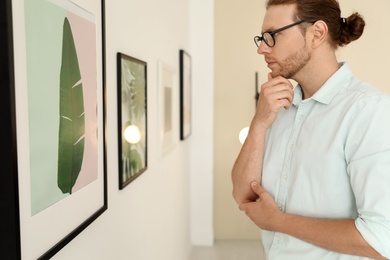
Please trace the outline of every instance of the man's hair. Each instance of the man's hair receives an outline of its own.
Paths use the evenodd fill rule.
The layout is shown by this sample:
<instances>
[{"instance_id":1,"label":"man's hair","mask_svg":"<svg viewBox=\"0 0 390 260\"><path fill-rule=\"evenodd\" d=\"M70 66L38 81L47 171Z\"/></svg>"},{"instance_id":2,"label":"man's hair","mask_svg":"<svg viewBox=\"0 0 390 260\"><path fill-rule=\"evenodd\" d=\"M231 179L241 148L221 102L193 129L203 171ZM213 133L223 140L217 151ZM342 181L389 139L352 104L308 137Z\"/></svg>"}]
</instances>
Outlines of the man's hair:
<instances>
[{"instance_id":1,"label":"man's hair","mask_svg":"<svg viewBox=\"0 0 390 260\"><path fill-rule=\"evenodd\" d=\"M334 49L344 46L360 38L363 33L365 25L365 22L362 16L356 12L344 19L342 18L339 4L337 0L268 0L266 4L267 9L271 6L279 5L296 4L296 12L293 19L297 21L302 20L309 22L314 22L320 20L325 22L328 26L330 42ZM305 28L302 23L301 28Z\"/></svg>"}]
</instances>

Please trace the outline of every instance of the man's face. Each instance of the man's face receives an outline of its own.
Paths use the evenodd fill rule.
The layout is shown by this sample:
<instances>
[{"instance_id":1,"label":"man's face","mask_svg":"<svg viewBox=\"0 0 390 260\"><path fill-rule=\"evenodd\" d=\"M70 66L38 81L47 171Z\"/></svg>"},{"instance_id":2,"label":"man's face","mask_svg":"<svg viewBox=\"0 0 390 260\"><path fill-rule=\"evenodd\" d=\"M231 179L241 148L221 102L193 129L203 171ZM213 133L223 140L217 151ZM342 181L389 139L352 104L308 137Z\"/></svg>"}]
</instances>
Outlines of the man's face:
<instances>
[{"instance_id":1,"label":"man's face","mask_svg":"<svg viewBox=\"0 0 390 260\"><path fill-rule=\"evenodd\" d=\"M293 26L274 35L275 42L275 46L271 47L267 46L263 41L259 46L258 53L264 55L265 60L271 70L272 77L281 76L290 79L294 79L294 76L310 61L311 57L309 50L306 47L305 39L301 31L298 26ZM262 32L272 31L293 23L297 21L292 20L293 14L295 9L295 5L280 5L276 6L272 6L268 9L263 22Z\"/></svg>"}]
</instances>

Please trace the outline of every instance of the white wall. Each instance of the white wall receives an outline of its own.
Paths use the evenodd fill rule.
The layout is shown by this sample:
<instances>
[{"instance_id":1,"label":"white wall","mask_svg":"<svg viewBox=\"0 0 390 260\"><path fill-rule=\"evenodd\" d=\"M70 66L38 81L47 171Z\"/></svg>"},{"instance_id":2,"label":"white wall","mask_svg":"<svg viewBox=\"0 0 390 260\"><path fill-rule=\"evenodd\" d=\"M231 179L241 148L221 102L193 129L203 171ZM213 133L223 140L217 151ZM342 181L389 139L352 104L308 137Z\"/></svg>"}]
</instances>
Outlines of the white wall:
<instances>
[{"instance_id":1,"label":"white wall","mask_svg":"<svg viewBox=\"0 0 390 260\"><path fill-rule=\"evenodd\" d=\"M106 0L107 74L107 124L109 209L96 221L58 254L57 259L153 259L180 260L187 259L191 245L210 245L213 241L212 212L212 180L213 172L212 147L213 73L213 2L205 0L152 0L110 1ZM121 192L117 189L116 102L116 71L115 54L119 51L148 62L148 93L149 165L148 170ZM186 49L192 57L193 71L193 125L191 137L183 142L178 142L174 150L162 158L158 156L158 126L157 61L161 60L175 68L179 74L178 49Z\"/></svg>"},{"instance_id":2,"label":"white wall","mask_svg":"<svg viewBox=\"0 0 390 260\"><path fill-rule=\"evenodd\" d=\"M214 177L213 156L213 137L214 79L214 1L206 0L191 0L190 9L191 52L193 57L193 121L194 123L192 136L190 140L192 146L191 153L191 179L191 240L194 245L212 245L214 240L213 215L213 181Z\"/></svg>"},{"instance_id":3,"label":"white wall","mask_svg":"<svg viewBox=\"0 0 390 260\"><path fill-rule=\"evenodd\" d=\"M154 259L177 260L188 259L192 244L213 244L212 213L212 189L213 163L212 157L213 65L213 2L205 0L106 0L106 96L107 110L106 125L108 200L108 210L104 213L64 248L53 257L53 259L108 259L123 260L131 259L150 260ZM117 78L116 57L117 51L147 62L148 126L148 170L122 190L118 190L117 106ZM176 143L174 149L162 157L160 153L159 136L158 61L162 61L175 69L179 78L179 49L185 49L193 57L193 118L192 135L184 142L179 141L178 130L175 137ZM74 0L75 3L88 9L88 5L97 5L87 0ZM179 96L174 99L174 110L178 112ZM174 120L179 121L179 113Z\"/></svg>"},{"instance_id":4,"label":"white wall","mask_svg":"<svg viewBox=\"0 0 390 260\"><path fill-rule=\"evenodd\" d=\"M186 258L190 250L189 229L189 183L190 143L177 141L175 148L168 154L163 157L160 156L159 136L158 61L160 60L173 67L179 76L179 49L189 49L189 1L173 0L114 1L110 0L106 2L106 72L107 126L106 130L107 142L108 206L108 210L67 246L56 255L55 259L173 259L181 260ZM148 170L122 190L118 190L117 141L117 80L116 55L117 51L147 62L148 126ZM175 106L179 105L177 96Z\"/></svg>"}]
</instances>

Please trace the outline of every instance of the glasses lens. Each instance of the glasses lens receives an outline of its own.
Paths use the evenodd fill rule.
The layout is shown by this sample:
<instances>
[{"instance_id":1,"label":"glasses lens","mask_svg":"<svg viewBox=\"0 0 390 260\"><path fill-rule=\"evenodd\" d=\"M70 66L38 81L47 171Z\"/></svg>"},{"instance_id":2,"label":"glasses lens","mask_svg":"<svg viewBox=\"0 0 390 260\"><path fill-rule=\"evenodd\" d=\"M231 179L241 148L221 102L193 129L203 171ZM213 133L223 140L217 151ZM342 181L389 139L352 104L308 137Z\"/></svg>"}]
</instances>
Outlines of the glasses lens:
<instances>
[{"instance_id":1,"label":"glasses lens","mask_svg":"<svg viewBox=\"0 0 390 260\"><path fill-rule=\"evenodd\" d=\"M272 47L276 44L275 43L274 39L270 33L266 32L264 33L263 34L263 39L266 44L270 47Z\"/></svg>"}]
</instances>

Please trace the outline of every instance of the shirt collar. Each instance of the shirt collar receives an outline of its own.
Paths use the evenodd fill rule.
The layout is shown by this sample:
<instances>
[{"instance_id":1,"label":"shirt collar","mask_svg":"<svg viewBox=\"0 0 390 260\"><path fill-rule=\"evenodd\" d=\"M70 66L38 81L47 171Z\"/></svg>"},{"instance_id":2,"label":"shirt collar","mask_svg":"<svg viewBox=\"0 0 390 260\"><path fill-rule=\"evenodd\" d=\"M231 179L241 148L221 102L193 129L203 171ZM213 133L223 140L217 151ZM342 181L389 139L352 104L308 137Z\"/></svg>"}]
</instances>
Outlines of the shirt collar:
<instances>
[{"instance_id":1,"label":"shirt collar","mask_svg":"<svg viewBox=\"0 0 390 260\"><path fill-rule=\"evenodd\" d=\"M352 73L348 64L343 62L339 64L339 68L325 83L310 99L312 99L324 104L329 104L332 100L340 91L344 87L346 82L352 77ZM297 85L294 90L294 94L293 105L298 106L301 101L302 103L302 90L300 86L301 85Z\"/></svg>"}]
</instances>

